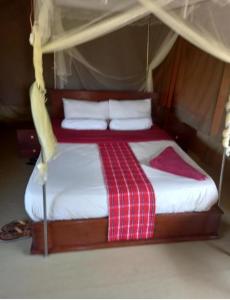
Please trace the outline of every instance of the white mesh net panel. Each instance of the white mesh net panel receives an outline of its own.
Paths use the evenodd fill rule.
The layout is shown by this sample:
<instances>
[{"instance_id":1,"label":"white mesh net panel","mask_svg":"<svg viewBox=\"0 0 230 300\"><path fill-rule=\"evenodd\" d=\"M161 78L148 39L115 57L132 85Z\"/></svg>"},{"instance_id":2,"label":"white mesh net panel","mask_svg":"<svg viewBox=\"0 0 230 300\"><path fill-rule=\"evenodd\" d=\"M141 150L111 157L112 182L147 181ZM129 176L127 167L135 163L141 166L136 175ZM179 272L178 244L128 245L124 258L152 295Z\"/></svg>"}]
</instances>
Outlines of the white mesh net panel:
<instances>
[{"instance_id":1,"label":"white mesh net panel","mask_svg":"<svg viewBox=\"0 0 230 300\"><path fill-rule=\"evenodd\" d=\"M92 0L88 1L80 0L35 0L35 18L39 25L42 38L43 48L43 52L53 52L73 47L120 29L141 19L150 14L154 15L174 31L178 32L183 37L204 50L224 61L230 62L230 56L229 52L230 44L230 39L228 22L230 13L230 4L229 0L129 0Z\"/></svg>"},{"instance_id":2,"label":"white mesh net panel","mask_svg":"<svg viewBox=\"0 0 230 300\"><path fill-rule=\"evenodd\" d=\"M76 83L76 88L133 89L143 89L145 84L150 89L150 84L145 82L146 76L146 64L151 65L152 60L160 53L164 53L158 63L154 62L151 66L156 67L169 52L176 38L175 32L181 35L198 47L212 55L226 62L230 62L230 36L228 32L228 17L230 13L230 0L116 0L37 0L35 7L35 18L39 25L42 38L43 52L56 52L55 59L55 71L57 87L73 87ZM150 25L149 49L147 38L149 21ZM146 59L148 49L148 62Z\"/></svg>"},{"instance_id":3,"label":"white mesh net panel","mask_svg":"<svg viewBox=\"0 0 230 300\"><path fill-rule=\"evenodd\" d=\"M96 89L111 90L142 90L146 88L151 89L152 80L151 70L157 66L170 50L176 39L177 35L156 19L147 17L142 22L138 22L99 38L78 46L62 51L55 53L55 65L56 87L61 88L72 88L96 90ZM146 73L150 65L149 76L150 80L148 88L146 85ZM157 56L163 46L164 50L163 57ZM147 52L149 53L148 59Z\"/></svg>"},{"instance_id":4,"label":"white mesh net panel","mask_svg":"<svg viewBox=\"0 0 230 300\"><path fill-rule=\"evenodd\" d=\"M65 87L94 89L98 86L102 89L151 89L151 71L162 62L172 47L178 34L204 51L225 62L230 63L230 37L229 30L230 0L224 0L98 0L35 0L35 22L41 35L42 53L55 52L55 67L58 86ZM226 149L226 153L230 154L229 142L230 128L230 123L226 121L226 127L223 144Z\"/></svg>"}]
</instances>

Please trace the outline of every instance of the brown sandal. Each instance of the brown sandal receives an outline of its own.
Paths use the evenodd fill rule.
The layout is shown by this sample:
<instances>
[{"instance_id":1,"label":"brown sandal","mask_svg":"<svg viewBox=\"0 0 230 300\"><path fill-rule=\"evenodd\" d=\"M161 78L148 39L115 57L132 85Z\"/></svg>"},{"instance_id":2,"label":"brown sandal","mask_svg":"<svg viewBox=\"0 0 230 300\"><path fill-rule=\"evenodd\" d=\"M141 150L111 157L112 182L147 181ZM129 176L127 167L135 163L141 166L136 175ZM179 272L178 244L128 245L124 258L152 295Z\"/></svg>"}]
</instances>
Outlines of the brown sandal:
<instances>
[{"instance_id":1,"label":"brown sandal","mask_svg":"<svg viewBox=\"0 0 230 300\"><path fill-rule=\"evenodd\" d=\"M14 231L15 227L17 227L23 230L26 227L30 225L30 221L28 220L15 220L3 226L1 229L2 232L7 232Z\"/></svg>"},{"instance_id":2,"label":"brown sandal","mask_svg":"<svg viewBox=\"0 0 230 300\"><path fill-rule=\"evenodd\" d=\"M20 220L16 221L13 221L3 226L0 232L0 239L6 241L17 239L23 237L30 237L31 235L31 222L27 220Z\"/></svg>"},{"instance_id":3,"label":"brown sandal","mask_svg":"<svg viewBox=\"0 0 230 300\"><path fill-rule=\"evenodd\" d=\"M18 234L16 230L15 232L0 232L0 240L7 241L13 240L17 239L21 237L22 236Z\"/></svg>"}]
</instances>

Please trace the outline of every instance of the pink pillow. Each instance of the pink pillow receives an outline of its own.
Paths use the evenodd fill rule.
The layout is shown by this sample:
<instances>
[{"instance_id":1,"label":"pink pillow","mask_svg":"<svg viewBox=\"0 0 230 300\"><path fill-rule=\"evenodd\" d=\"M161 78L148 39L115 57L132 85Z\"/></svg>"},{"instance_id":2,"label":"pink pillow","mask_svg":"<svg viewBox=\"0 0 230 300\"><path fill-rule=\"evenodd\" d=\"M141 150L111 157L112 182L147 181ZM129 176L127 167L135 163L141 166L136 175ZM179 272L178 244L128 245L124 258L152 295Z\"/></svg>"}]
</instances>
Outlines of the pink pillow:
<instances>
[{"instance_id":1,"label":"pink pillow","mask_svg":"<svg viewBox=\"0 0 230 300\"><path fill-rule=\"evenodd\" d=\"M170 146L171 147L168 147L164 150L156 157L150 161L150 165L154 168L167 172L180 176L191 178L197 180L203 180L207 177L206 176L186 162L180 157L174 149Z\"/></svg>"}]
</instances>

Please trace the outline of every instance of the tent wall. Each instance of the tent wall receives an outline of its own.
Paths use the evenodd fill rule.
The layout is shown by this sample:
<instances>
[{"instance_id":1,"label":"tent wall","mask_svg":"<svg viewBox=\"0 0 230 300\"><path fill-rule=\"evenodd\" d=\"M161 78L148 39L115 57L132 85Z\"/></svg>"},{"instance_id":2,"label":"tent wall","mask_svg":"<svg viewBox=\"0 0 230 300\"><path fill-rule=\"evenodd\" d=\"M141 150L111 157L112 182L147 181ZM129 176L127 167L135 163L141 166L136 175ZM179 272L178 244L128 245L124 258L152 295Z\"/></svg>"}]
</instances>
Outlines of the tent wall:
<instances>
[{"instance_id":1,"label":"tent wall","mask_svg":"<svg viewBox=\"0 0 230 300\"><path fill-rule=\"evenodd\" d=\"M0 121L8 122L29 119L31 119L29 95L28 91L31 84L34 80L34 73L32 61L32 48L28 41L31 28L29 20L31 1L27 0L20 1L16 0L0 0L0 37L1 41L0 54ZM47 87L53 87L53 55L44 55L45 73L45 78Z\"/></svg>"},{"instance_id":2,"label":"tent wall","mask_svg":"<svg viewBox=\"0 0 230 300\"><path fill-rule=\"evenodd\" d=\"M214 153L222 151L220 146L221 134L224 123L224 104L227 100L229 92L230 80L229 71L229 65L222 62L216 59L192 45L183 39L179 38L167 58L153 73L155 87L161 96L160 101L162 105L169 108L175 112L181 120L190 125L198 130L198 139L193 145L195 152L199 153L202 159L212 161L211 157L215 157ZM210 158L207 154L210 148Z\"/></svg>"},{"instance_id":3,"label":"tent wall","mask_svg":"<svg viewBox=\"0 0 230 300\"><path fill-rule=\"evenodd\" d=\"M30 26L28 17L30 10L29 1L19 1L15 0L9 1L0 1L0 36L1 40L0 55L0 67L1 72L0 79L0 119L16 119L25 118L25 115L28 114L29 106L29 100L28 89L34 76L32 61L32 50L28 43L28 36L30 32Z\"/></svg>"}]
</instances>

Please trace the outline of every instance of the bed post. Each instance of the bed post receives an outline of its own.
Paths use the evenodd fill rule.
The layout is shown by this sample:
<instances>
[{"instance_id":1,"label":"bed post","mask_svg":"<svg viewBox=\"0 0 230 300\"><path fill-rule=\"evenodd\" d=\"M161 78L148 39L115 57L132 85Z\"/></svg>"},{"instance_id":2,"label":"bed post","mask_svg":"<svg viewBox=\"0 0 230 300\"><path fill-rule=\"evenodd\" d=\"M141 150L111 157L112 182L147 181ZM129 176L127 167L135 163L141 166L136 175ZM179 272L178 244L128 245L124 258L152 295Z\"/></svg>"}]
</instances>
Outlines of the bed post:
<instances>
[{"instance_id":1,"label":"bed post","mask_svg":"<svg viewBox=\"0 0 230 300\"><path fill-rule=\"evenodd\" d=\"M45 179L42 186L43 198L43 224L44 242L44 257L47 257L48 255L48 232L47 215L46 197L46 183ZM42 150L41 153L42 163L44 163L44 155Z\"/></svg>"},{"instance_id":2,"label":"bed post","mask_svg":"<svg viewBox=\"0 0 230 300\"><path fill-rule=\"evenodd\" d=\"M219 193L218 201L218 205L220 208L220 203L222 192L223 178L225 166L226 158L226 150L224 149L222 157L221 170L220 169L219 185L218 191Z\"/></svg>"}]
</instances>

